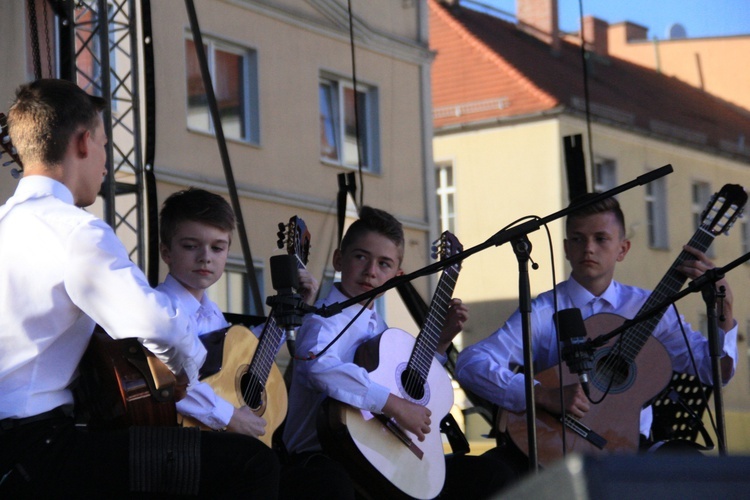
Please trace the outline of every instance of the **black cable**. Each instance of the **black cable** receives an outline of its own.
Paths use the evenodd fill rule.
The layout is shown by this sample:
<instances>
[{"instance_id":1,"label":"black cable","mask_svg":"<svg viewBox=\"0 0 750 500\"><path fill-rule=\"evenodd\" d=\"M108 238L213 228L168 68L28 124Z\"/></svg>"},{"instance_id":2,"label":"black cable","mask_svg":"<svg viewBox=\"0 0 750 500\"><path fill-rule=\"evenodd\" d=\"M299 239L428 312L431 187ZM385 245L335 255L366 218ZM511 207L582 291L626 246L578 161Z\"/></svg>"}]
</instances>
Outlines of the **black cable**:
<instances>
[{"instance_id":1,"label":"black cable","mask_svg":"<svg viewBox=\"0 0 750 500\"><path fill-rule=\"evenodd\" d=\"M353 83L355 124L355 134L358 158L358 173L360 181L360 195L359 208L364 205L363 199L364 191L363 175L362 156L359 125L360 121L360 116L357 95L357 83L356 62L354 36L353 21L353 16L351 4L351 0L348 0L349 33L350 37L350 45L352 65L352 79Z\"/></svg>"},{"instance_id":2,"label":"black cable","mask_svg":"<svg viewBox=\"0 0 750 500\"><path fill-rule=\"evenodd\" d=\"M580 36L581 57L584 89L584 97L586 124L587 129L589 156L590 166L592 174L592 186L596 179L594 166L593 145L593 140L591 128L590 99L589 95L587 53L585 46L585 42L583 30L583 0L579 0Z\"/></svg>"}]
</instances>

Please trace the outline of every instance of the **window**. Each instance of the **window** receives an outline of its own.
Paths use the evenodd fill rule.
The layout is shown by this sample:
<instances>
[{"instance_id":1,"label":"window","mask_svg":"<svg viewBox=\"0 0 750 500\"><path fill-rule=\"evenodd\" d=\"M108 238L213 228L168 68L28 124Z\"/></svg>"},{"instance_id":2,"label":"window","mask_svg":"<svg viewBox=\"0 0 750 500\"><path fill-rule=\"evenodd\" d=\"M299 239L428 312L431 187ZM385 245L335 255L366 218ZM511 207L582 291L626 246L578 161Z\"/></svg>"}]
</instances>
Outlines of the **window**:
<instances>
[{"instance_id":1,"label":"window","mask_svg":"<svg viewBox=\"0 0 750 500\"><path fill-rule=\"evenodd\" d=\"M664 178L660 178L646 184L646 208L648 231L648 240L650 248L663 249L668 249L668 240L666 202L666 186Z\"/></svg>"},{"instance_id":2,"label":"window","mask_svg":"<svg viewBox=\"0 0 750 500\"><path fill-rule=\"evenodd\" d=\"M436 164L435 173L436 176L435 183L437 190L437 200L438 218L440 222L440 232L449 231L455 234L455 210L454 206L455 188L453 178L453 166L451 162L442 162Z\"/></svg>"},{"instance_id":3,"label":"window","mask_svg":"<svg viewBox=\"0 0 750 500\"><path fill-rule=\"evenodd\" d=\"M750 250L750 223L746 220L740 220L741 234L741 246L742 244L741 253L746 255ZM749 261L747 261L746 265Z\"/></svg>"},{"instance_id":4,"label":"window","mask_svg":"<svg viewBox=\"0 0 750 500\"><path fill-rule=\"evenodd\" d=\"M361 152L363 170L374 172L379 171L378 96L376 88L359 85L355 91L352 83L342 79L327 77L322 77L319 84L320 128L320 154L323 161L351 167L358 167ZM356 141L358 130L360 140L358 145Z\"/></svg>"},{"instance_id":5,"label":"window","mask_svg":"<svg viewBox=\"0 0 750 500\"><path fill-rule=\"evenodd\" d=\"M594 169L594 192L601 193L616 187L617 183L616 168L616 161L609 159L604 159L600 158L595 162Z\"/></svg>"},{"instance_id":6,"label":"window","mask_svg":"<svg viewBox=\"0 0 750 500\"><path fill-rule=\"evenodd\" d=\"M246 272L242 266L230 266L228 265L222 277L212 286L207 289L207 296L216 303L223 312L254 315L265 316L265 312L256 310L250 289ZM264 296L263 269L255 265L254 269L261 296Z\"/></svg>"},{"instance_id":7,"label":"window","mask_svg":"<svg viewBox=\"0 0 750 500\"><path fill-rule=\"evenodd\" d=\"M696 181L691 184L691 207L694 229L696 230L700 227L702 219L701 216L706 207L707 206L711 196L711 189L709 183ZM713 247L709 247L706 253L710 257L714 257L715 253Z\"/></svg>"},{"instance_id":8,"label":"window","mask_svg":"<svg viewBox=\"0 0 750 500\"><path fill-rule=\"evenodd\" d=\"M225 137L259 144L259 124L257 78L257 59L254 51L208 38L204 38L204 47L223 129ZM215 133L209 110L208 98L204 87L194 40L186 39L185 46L187 89L187 117L188 127L193 130Z\"/></svg>"}]
</instances>

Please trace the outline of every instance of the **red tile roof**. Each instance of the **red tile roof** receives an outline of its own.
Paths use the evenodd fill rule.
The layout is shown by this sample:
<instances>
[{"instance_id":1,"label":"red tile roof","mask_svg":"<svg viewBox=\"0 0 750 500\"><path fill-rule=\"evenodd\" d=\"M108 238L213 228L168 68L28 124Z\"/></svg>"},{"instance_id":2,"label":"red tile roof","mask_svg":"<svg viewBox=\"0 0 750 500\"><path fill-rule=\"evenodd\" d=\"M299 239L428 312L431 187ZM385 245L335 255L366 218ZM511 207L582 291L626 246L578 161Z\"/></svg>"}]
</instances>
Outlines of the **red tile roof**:
<instances>
[{"instance_id":1,"label":"red tile roof","mask_svg":"<svg viewBox=\"0 0 750 500\"><path fill-rule=\"evenodd\" d=\"M470 126L545 113L563 112L582 115L585 110L585 90L580 46L562 41L559 53L553 54L550 45L518 29L515 24L462 6L447 7L434 0L430 0L430 47L437 52L432 71L433 112L436 131L457 126ZM733 155L743 161L750 161L750 133L750 113L678 80L620 59L587 53L589 107L593 120L692 146Z\"/></svg>"}]
</instances>

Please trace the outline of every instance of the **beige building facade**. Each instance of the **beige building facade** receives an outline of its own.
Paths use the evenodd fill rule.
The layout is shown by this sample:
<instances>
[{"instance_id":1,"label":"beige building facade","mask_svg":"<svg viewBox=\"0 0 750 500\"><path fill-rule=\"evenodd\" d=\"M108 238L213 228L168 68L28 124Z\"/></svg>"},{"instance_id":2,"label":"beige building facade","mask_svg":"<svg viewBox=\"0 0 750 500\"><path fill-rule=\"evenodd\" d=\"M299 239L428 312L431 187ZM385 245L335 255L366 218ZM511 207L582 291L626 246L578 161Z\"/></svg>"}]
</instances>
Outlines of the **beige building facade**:
<instances>
[{"instance_id":1,"label":"beige building facade","mask_svg":"<svg viewBox=\"0 0 750 500\"><path fill-rule=\"evenodd\" d=\"M338 238L336 198L339 174L356 173L357 194L349 199L346 221L356 218L355 201L387 210L404 222L407 240L404 270L413 271L430 263L430 246L436 234L429 215L434 209L432 163L429 67L433 56L428 48L426 3L359 0L352 1L354 49L351 45L347 2L336 0L195 0L195 6L227 140L227 148L263 299L273 293L268 258L277 253L278 225L297 215L305 221L313 239L308 269L327 286L334 275L330 260ZM156 152L154 166L159 204L173 191L195 185L230 197L198 67L190 21L184 1L151 1L152 43L155 61ZM4 72L0 87L0 110L7 113L16 85L34 78L29 62L29 27L26 1L14 0L3 4L0 22ZM216 285L211 295L229 312L248 312L248 300L241 276L244 271L242 250L236 233L230 252L228 279ZM414 323L396 292L388 292L382 307L389 322L415 332ZM16 182L3 171L4 180L0 185L0 199L3 203L13 192ZM418 291L427 298L434 282L429 277L415 282ZM358 150L355 132L358 126L361 140ZM358 174L358 158L362 158L362 174ZM355 122L355 98L360 121ZM167 272L162 263L160 277Z\"/></svg>"}]
</instances>

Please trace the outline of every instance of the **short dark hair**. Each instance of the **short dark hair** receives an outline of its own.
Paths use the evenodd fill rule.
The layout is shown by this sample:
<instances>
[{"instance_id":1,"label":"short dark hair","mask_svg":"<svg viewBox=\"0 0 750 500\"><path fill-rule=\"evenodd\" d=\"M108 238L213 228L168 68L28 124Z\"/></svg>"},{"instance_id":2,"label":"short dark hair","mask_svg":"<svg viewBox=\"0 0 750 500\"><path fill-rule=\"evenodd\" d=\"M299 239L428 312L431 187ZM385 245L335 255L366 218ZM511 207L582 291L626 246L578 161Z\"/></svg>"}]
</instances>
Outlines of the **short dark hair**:
<instances>
[{"instance_id":1,"label":"short dark hair","mask_svg":"<svg viewBox=\"0 0 750 500\"><path fill-rule=\"evenodd\" d=\"M399 249L401 254L399 258L403 258L404 244L405 238L402 224L397 219L387 212L368 206L363 206L360 211L359 218L350 225L341 241L340 250L343 252L355 241L365 234L371 232L375 232L384 236L393 242Z\"/></svg>"},{"instance_id":2,"label":"short dark hair","mask_svg":"<svg viewBox=\"0 0 750 500\"><path fill-rule=\"evenodd\" d=\"M172 194L164 201L160 214L160 238L162 243L169 247L179 224L185 221L200 222L217 228L231 234L236 225L234 212L228 202L221 196L202 189L191 187Z\"/></svg>"},{"instance_id":3,"label":"short dark hair","mask_svg":"<svg viewBox=\"0 0 750 500\"><path fill-rule=\"evenodd\" d=\"M625 225L625 219L624 214L617 199L613 197L608 197L594 203L586 205L569 213L566 219L565 229L567 234L572 220L597 214L609 212L613 213L621 229L621 236L624 238L626 234ZM572 200L569 206L572 207L586 202L596 197L600 193L587 193Z\"/></svg>"},{"instance_id":4,"label":"short dark hair","mask_svg":"<svg viewBox=\"0 0 750 500\"><path fill-rule=\"evenodd\" d=\"M46 166L59 164L64 158L72 136L78 132L82 127L93 132L98 122L99 113L105 109L107 103L103 98L90 95L72 82L59 79L41 79L19 86L16 92L16 99L8 114L8 132L23 163L40 163Z\"/></svg>"}]
</instances>

